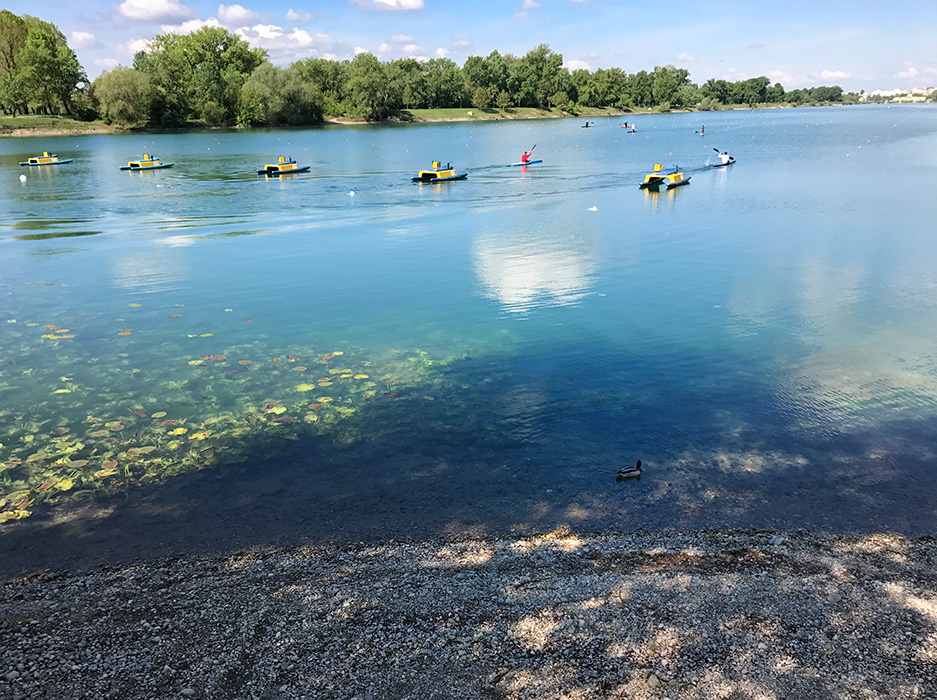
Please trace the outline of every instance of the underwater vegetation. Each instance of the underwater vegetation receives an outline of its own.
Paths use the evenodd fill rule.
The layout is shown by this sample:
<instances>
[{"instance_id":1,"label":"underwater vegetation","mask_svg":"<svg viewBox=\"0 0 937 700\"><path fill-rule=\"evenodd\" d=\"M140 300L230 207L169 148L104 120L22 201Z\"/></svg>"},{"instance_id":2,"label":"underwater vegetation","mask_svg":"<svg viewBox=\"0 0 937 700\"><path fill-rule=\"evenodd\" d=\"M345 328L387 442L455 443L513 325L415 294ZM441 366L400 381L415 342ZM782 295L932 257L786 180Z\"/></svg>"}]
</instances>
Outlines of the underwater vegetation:
<instances>
[{"instance_id":1,"label":"underwater vegetation","mask_svg":"<svg viewBox=\"0 0 937 700\"><path fill-rule=\"evenodd\" d=\"M0 344L6 362L0 370L0 523L26 517L40 504L118 492L193 470L245 461L248 451L274 455L291 441L326 435L339 444L356 440L362 430L359 411L369 403L411 397L421 401L447 381L438 370L448 360L434 360L420 350L395 350L374 354L358 348L273 347L266 339L224 346L216 333L161 333L157 343L142 329L127 328L127 319L117 319L113 329L103 330L79 316L75 328L8 318Z\"/></svg>"}]
</instances>

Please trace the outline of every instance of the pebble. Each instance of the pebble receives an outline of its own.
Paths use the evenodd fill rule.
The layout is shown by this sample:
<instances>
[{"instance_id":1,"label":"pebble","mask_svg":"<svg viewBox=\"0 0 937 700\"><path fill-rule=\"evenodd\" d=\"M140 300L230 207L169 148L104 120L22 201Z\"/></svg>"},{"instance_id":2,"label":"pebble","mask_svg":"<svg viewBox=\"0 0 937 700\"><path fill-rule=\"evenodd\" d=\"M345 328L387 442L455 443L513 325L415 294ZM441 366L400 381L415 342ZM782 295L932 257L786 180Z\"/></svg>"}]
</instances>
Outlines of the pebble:
<instances>
[{"instance_id":1,"label":"pebble","mask_svg":"<svg viewBox=\"0 0 937 700\"><path fill-rule=\"evenodd\" d=\"M894 541L800 534L779 551L737 567L737 552L765 552L765 534L708 530L704 536L693 533L622 535L531 536L336 546L135 563L100 571L66 572L0 583L0 700L78 698L137 700L226 696L221 689L236 678L239 699L327 697L339 698L440 697L480 700L488 695L465 693L464 678L488 679L488 692L521 700L549 687L549 697L580 697L585 683L604 698L635 675L629 697L671 699L751 696L754 684L765 697L788 698L791 682L811 687L814 697L877 697L888 687L899 697L937 698L937 684L916 655L937 632L937 618L908 614L894 595L895 586L925 601L937 595L937 540L901 538L902 564L893 561ZM849 620L832 620L830 604L846 600L839 572L849 569L858 582L848 596L863 627L859 636ZM426 666L458 669L465 675L426 674ZM167 630L186 638L184 645L171 643ZM400 682L411 683L408 695L399 693ZM615 658L594 650L616 648ZM675 556L691 549L694 557Z\"/></svg>"}]
</instances>

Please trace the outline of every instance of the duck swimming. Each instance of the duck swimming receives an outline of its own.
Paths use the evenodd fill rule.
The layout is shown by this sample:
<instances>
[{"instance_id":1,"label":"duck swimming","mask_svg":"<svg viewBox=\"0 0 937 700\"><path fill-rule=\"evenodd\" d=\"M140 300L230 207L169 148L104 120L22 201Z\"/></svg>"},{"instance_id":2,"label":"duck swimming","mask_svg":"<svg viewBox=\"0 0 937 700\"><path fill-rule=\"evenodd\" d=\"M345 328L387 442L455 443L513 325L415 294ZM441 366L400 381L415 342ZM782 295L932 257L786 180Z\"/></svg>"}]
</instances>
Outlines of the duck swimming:
<instances>
[{"instance_id":1,"label":"duck swimming","mask_svg":"<svg viewBox=\"0 0 937 700\"><path fill-rule=\"evenodd\" d=\"M618 471L618 479L640 478L642 471L642 464L640 458L634 467L628 467Z\"/></svg>"}]
</instances>

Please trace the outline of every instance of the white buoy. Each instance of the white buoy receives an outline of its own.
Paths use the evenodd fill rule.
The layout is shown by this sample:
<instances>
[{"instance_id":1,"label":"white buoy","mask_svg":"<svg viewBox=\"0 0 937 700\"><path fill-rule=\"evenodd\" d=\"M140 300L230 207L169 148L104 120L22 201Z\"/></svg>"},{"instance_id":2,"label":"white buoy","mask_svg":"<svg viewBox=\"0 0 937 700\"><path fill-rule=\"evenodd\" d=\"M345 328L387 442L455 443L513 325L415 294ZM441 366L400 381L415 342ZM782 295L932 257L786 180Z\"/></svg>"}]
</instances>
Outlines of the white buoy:
<instances>
[{"instance_id":1,"label":"white buoy","mask_svg":"<svg viewBox=\"0 0 937 700\"><path fill-rule=\"evenodd\" d=\"M20 181L22 182L26 182L27 178L25 174L21 174L19 177Z\"/></svg>"},{"instance_id":2,"label":"white buoy","mask_svg":"<svg viewBox=\"0 0 937 700\"><path fill-rule=\"evenodd\" d=\"M596 206L593 206L589 208L588 211L598 211L598 210Z\"/></svg>"},{"instance_id":3,"label":"white buoy","mask_svg":"<svg viewBox=\"0 0 937 700\"><path fill-rule=\"evenodd\" d=\"M354 190L350 190L352 191L349 191L348 196L352 196L352 198L356 194Z\"/></svg>"}]
</instances>

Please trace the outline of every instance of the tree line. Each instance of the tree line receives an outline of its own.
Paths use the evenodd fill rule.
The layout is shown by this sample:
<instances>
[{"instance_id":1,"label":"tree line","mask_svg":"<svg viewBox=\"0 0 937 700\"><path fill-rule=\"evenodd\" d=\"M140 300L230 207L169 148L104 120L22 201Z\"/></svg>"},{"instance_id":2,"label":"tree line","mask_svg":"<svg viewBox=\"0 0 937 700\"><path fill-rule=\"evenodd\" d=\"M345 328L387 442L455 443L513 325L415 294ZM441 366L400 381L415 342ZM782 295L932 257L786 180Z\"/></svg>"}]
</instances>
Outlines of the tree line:
<instances>
[{"instance_id":1,"label":"tree line","mask_svg":"<svg viewBox=\"0 0 937 700\"><path fill-rule=\"evenodd\" d=\"M135 56L132 65L105 72L90 84L63 36L52 24L0 11L0 108L6 113L57 112L85 118L98 118L123 127L178 127L195 122L209 125L282 126L314 124L329 116L379 120L405 117L411 109L470 107L477 109L528 107L559 110L574 114L583 108L712 110L734 105L841 103L857 102L859 97L836 86L787 91L764 76L734 82L712 79L700 85L690 82L688 70L669 65L629 74L618 68L570 71L563 67L563 56L543 43L521 57L492 51L487 57L470 56L461 67L449 59L417 60L409 57L382 63L371 53L360 53L351 60L305 59L283 68L270 63L265 49L251 48L243 38L221 27L204 27L190 34L160 34Z\"/></svg>"}]
</instances>

